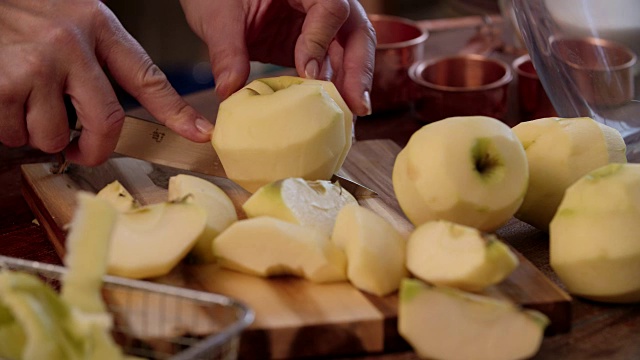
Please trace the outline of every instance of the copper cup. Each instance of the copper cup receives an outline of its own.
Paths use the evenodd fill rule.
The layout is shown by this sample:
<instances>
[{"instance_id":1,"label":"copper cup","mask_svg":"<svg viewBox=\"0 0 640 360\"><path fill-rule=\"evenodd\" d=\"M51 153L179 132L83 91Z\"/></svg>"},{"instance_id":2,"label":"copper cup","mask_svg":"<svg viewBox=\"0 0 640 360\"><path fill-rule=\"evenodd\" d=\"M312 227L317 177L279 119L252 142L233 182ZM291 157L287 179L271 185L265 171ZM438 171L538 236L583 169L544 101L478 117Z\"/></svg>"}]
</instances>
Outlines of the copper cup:
<instances>
[{"instance_id":1,"label":"copper cup","mask_svg":"<svg viewBox=\"0 0 640 360\"><path fill-rule=\"evenodd\" d=\"M464 116L481 115L504 119L508 109L507 105L508 87L512 79L512 73L510 67L505 63L499 60L479 55L468 54L437 58L429 61L421 61L412 65L409 71L409 76L418 87L415 105L415 111L423 121L430 122L453 116Z\"/></svg>"},{"instance_id":2,"label":"copper cup","mask_svg":"<svg viewBox=\"0 0 640 360\"><path fill-rule=\"evenodd\" d=\"M512 63L512 67L515 73L517 85L518 101L518 105L520 113L520 117L524 120L529 120L547 117L558 116L548 96L543 87L539 77L536 71L529 55L525 54L515 59Z\"/></svg>"},{"instance_id":3,"label":"copper cup","mask_svg":"<svg viewBox=\"0 0 640 360\"><path fill-rule=\"evenodd\" d=\"M413 93L410 86L411 82L407 74L408 69L414 62L423 58L424 50L424 44L428 37L428 32L422 29L413 21L401 17L373 14L369 14L369 18L376 32L377 44L375 55L375 61L374 74L371 95L372 111L373 113L391 110L408 109L413 101Z\"/></svg>"},{"instance_id":4,"label":"copper cup","mask_svg":"<svg viewBox=\"0 0 640 360\"><path fill-rule=\"evenodd\" d=\"M583 37L581 38L552 38L550 42L553 55L565 69L575 88L589 105L608 107L622 105L632 100L634 95L634 89L633 68L637 60L637 56L630 49L623 45L609 40L591 37Z\"/></svg>"}]
</instances>

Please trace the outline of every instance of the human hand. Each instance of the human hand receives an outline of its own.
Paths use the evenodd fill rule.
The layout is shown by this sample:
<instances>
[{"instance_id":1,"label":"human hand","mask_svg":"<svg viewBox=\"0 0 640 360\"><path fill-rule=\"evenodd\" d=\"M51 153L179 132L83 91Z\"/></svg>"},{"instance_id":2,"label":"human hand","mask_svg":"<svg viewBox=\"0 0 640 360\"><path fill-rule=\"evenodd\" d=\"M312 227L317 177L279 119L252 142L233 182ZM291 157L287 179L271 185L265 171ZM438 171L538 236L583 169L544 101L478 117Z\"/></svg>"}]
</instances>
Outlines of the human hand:
<instances>
[{"instance_id":1,"label":"human hand","mask_svg":"<svg viewBox=\"0 0 640 360\"><path fill-rule=\"evenodd\" d=\"M117 83L140 102L152 115L178 133L194 141L203 142L210 139L211 125L181 98L139 44L129 35L109 9L99 0L1 0L0 5L0 143L10 147L28 145L46 152L53 153L65 149L67 160L86 165L95 165L105 161L115 148L124 119L124 112L102 67L106 67ZM83 128L78 140L70 144L68 122L63 100L65 93L70 96Z\"/></svg>"},{"instance_id":2,"label":"human hand","mask_svg":"<svg viewBox=\"0 0 640 360\"><path fill-rule=\"evenodd\" d=\"M244 85L249 75L249 61L252 60L284 66L294 66L301 77L322 78L333 71L332 79L355 115L363 116L372 113L369 97L373 74L376 40L374 31L363 9L357 0L282 0L278 1L256 0L180 0L187 19L195 33L207 43L218 95L224 99Z\"/></svg>"}]
</instances>

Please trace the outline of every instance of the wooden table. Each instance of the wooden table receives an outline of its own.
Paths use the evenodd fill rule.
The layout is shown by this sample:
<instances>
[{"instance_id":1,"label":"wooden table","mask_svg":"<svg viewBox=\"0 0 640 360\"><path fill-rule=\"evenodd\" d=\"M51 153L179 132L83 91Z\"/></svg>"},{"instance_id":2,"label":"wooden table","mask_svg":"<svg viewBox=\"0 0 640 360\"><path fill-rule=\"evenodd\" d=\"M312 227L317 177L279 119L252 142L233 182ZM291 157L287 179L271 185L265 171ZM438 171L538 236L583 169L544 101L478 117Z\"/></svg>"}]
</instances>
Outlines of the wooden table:
<instances>
[{"instance_id":1,"label":"wooden table","mask_svg":"<svg viewBox=\"0 0 640 360\"><path fill-rule=\"evenodd\" d=\"M569 333L546 337L535 359L640 359L640 305L605 305L574 298L572 329ZM21 193L21 181L19 168L21 164L53 161L55 156L27 148L10 149L0 145L0 254L50 263L60 264L60 260L42 229L33 222L34 217ZM381 114L359 119L356 126L356 138L360 140L368 139L389 138L403 146L414 131L423 125L410 110ZM555 282L560 283L550 267L548 259L548 235L514 219L498 231L499 235L525 256ZM437 54L446 51L451 52L465 44L467 39L474 34L479 19L473 18L454 22L455 26L448 22L435 21L421 23L432 31L431 40L427 45L427 54ZM210 90L186 97L190 102L206 115L214 115L217 105ZM363 357L358 359L418 359L411 351L398 353ZM506 121L512 125L519 120L512 108Z\"/></svg>"}]
</instances>

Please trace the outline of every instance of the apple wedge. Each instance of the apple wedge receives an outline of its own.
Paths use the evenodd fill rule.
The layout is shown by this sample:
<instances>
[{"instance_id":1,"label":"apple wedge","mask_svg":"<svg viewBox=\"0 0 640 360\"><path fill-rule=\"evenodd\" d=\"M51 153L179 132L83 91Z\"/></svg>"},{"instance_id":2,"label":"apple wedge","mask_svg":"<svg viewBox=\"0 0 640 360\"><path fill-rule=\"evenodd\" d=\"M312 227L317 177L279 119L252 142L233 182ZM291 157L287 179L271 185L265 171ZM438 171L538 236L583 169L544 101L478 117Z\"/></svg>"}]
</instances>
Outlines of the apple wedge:
<instances>
[{"instance_id":1,"label":"apple wedge","mask_svg":"<svg viewBox=\"0 0 640 360\"><path fill-rule=\"evenodd\" d=\"M380 296L384 296L398 289L401 281L408 274L405 265L406 241L400 233L381 216L368 209L355 204L348 204L343 207L338 214L332 236L332 241L344 250L347 258L347 278L358 289Z\"/></svg>"},{"instance_id":2,"label":"apple wedge","mask_svg":"<svg viewBox=\"0 0 640 360\"><path fill-rule=\"evenodd\" d=\"M250 192L255 192L258 188L275 180L291 177L300 177L310 180L328 180L342 165L351 146L353 116L331 82L288 76L255 80L223 101L220 105L212 138L212 143L229 178Z\"/></svg>"},{"instance_id":3,"label":"apple wedge","mask_svg":"<svg viewBox=\"0 0 640 360\"><path fill-rule=\"evenodd\" d=\"M97 197L103 199L107 201L119 211L124 212L135 208L139 206L139 204L133 197L127 189L117 180L116 180L103 187L96 195Z\"/></svg>"},{"instance_id":4,"label":"apple wedge","mask_svg":"<svg viewBox=\"0 0 640 360\"><path fill-rule=\"evenodd\" d=\"M419 356L424 358L448 360L466 359L483 360L506 360L530 358L537 353L541 344L545 328L550 323L544 314L531 310L524 310L509 302L465 292L453 288L432 286L416 279L404 279L401 285L398 314L398 332L413 348Z\"/></svg>"},{"instance_id":5,"label":"apple wedge","mask_svg":"<svg viewBox=\"0 0 640 360\"><path fill-rule=\"evenodd\" d=\"M234 204L227 194L219 187L213 183L204 179L195 176L183 174L179 174L170 178L168 188L168 201L179 201L181 198L200 206L204 209L207 215L205 228L197 239L195 244L190 253L196 261L205 263L214 261L213 248L213 241L221 232L238 219Z\"/></svg>"},{"instance_id":6,"label":"apple wedge","mask_svg":"<svg viewBox=\"0 0 640 360\"><path fill-rule=\"evenodd\" d=\"M492 232L509 220L521 204L527 188L528 176L527 160L522 145L507 125L496 119L480 116L448 118L425 125L412 135L407 145L398 155L393 168L393 187L402 210L415 226L434 220L446 220L474 227L487 232Z\"/></svg>"},{"instance_id":7,"label":"apple wedge","mask_svg":"<svg viewBox=\"0 0 640 360\"><path fill-rule=\"evenodd\" d=\"M206 223L206 211L198 205L181 201L149 205L119 214L109 250L108 261L108 272L113 275L131 278L144 278L155 277L167 274L192 248L205 227Z\"/></svg>"},{"instance_id":8,"label":"apple wedge","mask_svg":"<svg viewBox=\"0 0 640 360\"><path fill-rule=\"evenodd\" d=\"M590 171L610 163L626 163L625 143L617 130L586 117L579 118L544 118L520 123L512 129L524 146L528 162L530 177L528 188L523 203L515 215L519 219L532 225L541 230L546 231L561 201L565 191L570 185Z\"/></svg>"},{"instance_id":9,"label":"apple wedge","mask_svg":"<svg viewBox=\"0 0 640 360\"><path fill-rule=\"evenodd\" d=\"M433 284L455 287L466 291L480 291L489 286L499 283L515 270L519 263L517 256L512 252L508 246L491 234L483 234L477 229L445 221L426 222L414 230L408 239L407 248L407 268L416 277Z\"/></svg>"},{"instance_id":10,"label":"apple wedge","mask_svg":"<svg viewBox=\"0 0 640 360\"><path fill-rule=\"evenodd\" d=\"M325 236L317 230L270 217L265 216L237 221L219 235L214 242L214 253L219 264L223 267L252 275L264 277L283 275L291 275L305 278L318 283L341 281L346 280L346 261L345 254Z\"/></svg>"},{"instance_id":11,"label":"apple wedge","mask_svg":"<svg viewBox=\"0 0 640 360\"><path fill-rule=\"evenodd\" d=\"M355 198L338 184L325 180L305 180L301 178L288 178L269 183L261 187L241 206L248 217L269 216L293 223L316 229L328 237L331 236L336 218L339 212L345 204L357 203Z\"/></svg>"},{"instance_id":12,"label":"apple wedge","mask_svg":"<svg viewBox=\"0 0 640 360\"><path fill-rule=\"evenodd\" d=\"M550 225L550 264L571 294L598 301L621 303L640 302L640 164L609 164L590 172L569 187Z\"/></svg>"}]
</instances>

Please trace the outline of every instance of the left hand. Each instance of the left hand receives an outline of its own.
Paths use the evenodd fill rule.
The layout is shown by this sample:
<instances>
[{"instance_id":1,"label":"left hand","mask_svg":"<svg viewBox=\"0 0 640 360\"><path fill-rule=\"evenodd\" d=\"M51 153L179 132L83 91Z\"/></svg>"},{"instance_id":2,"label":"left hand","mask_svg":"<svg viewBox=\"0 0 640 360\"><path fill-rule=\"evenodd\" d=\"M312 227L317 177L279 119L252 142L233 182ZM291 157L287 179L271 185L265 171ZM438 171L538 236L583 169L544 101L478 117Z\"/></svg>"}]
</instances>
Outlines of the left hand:
<instances>
[{"instance_id":1,"label":"left hand","mask_svg":"<svg viewBox=\"0 0 640 360\"><path fill-rule=\"evenodd\" d=\"M358 116L371 114L369 95L372 83L376 41L375 32L358 0L180 0L187 20L194 31L208 46L218 96L223 100L246 84L250 71L249 60L294 67L300 76L311 78L331 77L350 109Z\"/></svg>"}]
</instances>

